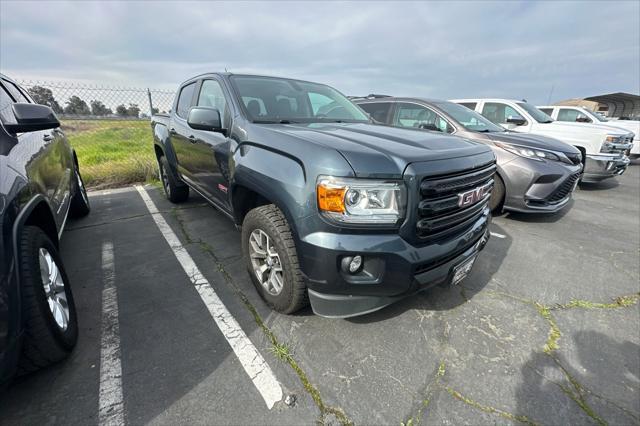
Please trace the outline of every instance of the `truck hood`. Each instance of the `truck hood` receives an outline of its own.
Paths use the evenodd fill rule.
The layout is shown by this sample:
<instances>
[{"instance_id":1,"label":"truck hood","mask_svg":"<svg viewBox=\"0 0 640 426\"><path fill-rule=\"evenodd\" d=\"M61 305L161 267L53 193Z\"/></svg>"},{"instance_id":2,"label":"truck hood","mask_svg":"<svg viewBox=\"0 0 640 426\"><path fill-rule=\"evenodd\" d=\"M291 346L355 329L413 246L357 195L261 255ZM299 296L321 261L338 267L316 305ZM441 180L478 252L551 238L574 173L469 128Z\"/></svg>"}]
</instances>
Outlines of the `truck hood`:
<instances>
[{"instance_id":1,"label":"truck hood","mask_svg":"<svg viewBox=\"0 0 640 426\"><path fill-rule=\"evenodd\" d=\"M454 136L421 130L404 129L366 123L314 123L310 124L273 124L259 125L261 130L285 135L337 150L350 164L357 176L362 177L391 176L401 176L409 163L465 157L490 152L490 148L480 143Z\"/></svg>"},{"instance_id":2,"label":"truck hood","mask_svg":"<svg viewBox=\"0 0 640 426\"><path fill-rule=\"evenodd\" d=\"M640 135L640 123L638 122L628 121L629 125L620 125L620 123L624 123L624 121L618 122L620 121L612 121L608 122L598 124L604 127L610 128L627 133L627 134L632 133L634 137Z\"/></svg>"},{"instance_id":3,"label":"truck hood","mask_svg":"<svg viewBox=\"0 0 640 426\"><path fill-rule=\"evenodd\" d=\"M626 135L628 132L612 128L600 124L580 123L564 122L554 121L550 123L541 123L540 126L545 126L549 129L566 132L577 132L592 133L597 132L603 135L622 136Z\"/></svg>"},{"instance_id":4,"label":"truck hood","mask_svg":"<svg viewBox=\"0 0 640 426\"><path fill-rule=\"evenodd\" d=\"M506 132L494 132L486 134L491 141L516 144L532 148L544 149L566 153L578 154L580 151L576 148L557 139L541 135L526 133L521 133L508 131Z\"/></svg>"}]
</instances>

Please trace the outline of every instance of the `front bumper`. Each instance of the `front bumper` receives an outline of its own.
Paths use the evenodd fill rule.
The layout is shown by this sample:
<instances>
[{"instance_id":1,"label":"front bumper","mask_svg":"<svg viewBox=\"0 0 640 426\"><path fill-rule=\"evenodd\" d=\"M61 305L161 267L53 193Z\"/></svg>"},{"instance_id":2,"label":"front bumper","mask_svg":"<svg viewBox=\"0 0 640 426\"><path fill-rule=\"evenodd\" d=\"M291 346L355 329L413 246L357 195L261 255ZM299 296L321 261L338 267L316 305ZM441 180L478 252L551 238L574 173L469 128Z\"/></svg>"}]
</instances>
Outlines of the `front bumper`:
<instances>
[{"instance_id":1,"label":"front bumper","mask_svg":"<svg viewBox=\"0 0 640 426\"><path fill-rule=\"evenodd\" d=\"M518 157L504 164L499 164L499 172L505 183L505 195L504 210L531 213L554 213L567 206L573 191L582 171L582 164L569 164L553 161L537 161L520 157Z\"/></svg>"},{"instance_id":2,"label":"front bumper","mask_svg":"<svg viewBox=\"0 0 640 426\"><path fill-rule=\"evenodd\" d=\"M350 234L319 232L308 235L299 242L299 255L300 265L308 284L310 303L315 314L326 317L344 318L372 312L417 292L450 281L452 277L452 268L483 249L489 237L488 227L491 217L488 208L483 215L468 229L461 234L446 241L414 246L397 234ZM364 268L355 276L342 271L341 262L344 256L362 255Z\"/></svg>"},{"instance_id":3,"label":"front bumper","mask_svg":"<svg viewBox=\"0 0 640 426\"><path fill-rule=\"evenodd\" d=\"M609 178L623 174L626 170L630 162L630 159L622 153L615 153L611 154L587 154L584 173L582 180L584 182L598 182L603 180Z\"/></svg>"}]
</instances>

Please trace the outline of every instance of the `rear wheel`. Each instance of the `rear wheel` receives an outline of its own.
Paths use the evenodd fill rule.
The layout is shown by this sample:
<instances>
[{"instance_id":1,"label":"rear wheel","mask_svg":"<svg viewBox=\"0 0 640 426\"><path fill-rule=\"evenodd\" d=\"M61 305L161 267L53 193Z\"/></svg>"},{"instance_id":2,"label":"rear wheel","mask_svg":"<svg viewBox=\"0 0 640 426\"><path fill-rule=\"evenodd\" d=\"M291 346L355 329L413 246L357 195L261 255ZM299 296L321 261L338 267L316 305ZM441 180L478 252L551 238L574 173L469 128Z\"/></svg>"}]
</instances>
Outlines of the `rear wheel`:
<instances>
[{"instance_id":1,"label":"rear wheel","mask_svg":"<svg viewBox=\"0 0 640 426\"><path fill-rule=\"evenodd\" d=\"M75 168L74 179L74 183L75 189L73 197L71 200L70 212L73 217L83 217L89 214L90 210L90 205L85 186L82 178L77 164Z\"/></svg>"},{"instance_id":2,"label":"rear wheel","mask_svg":"<svg viewBox=\"0 0 640 426\"><path fill-rule=\"evenodd\" d=\"M22 317L24 330L21 355L18 368L18 374L31 372L63 359L71 352L77 342L78 330L76 311L72 293L62 261L54 244L40 228L32 226L24 227L19 243L19 262L21 294Z\"/></svg>"},{"instance_id":3,"label":"rear wheel","mask_svg":"<svg viewBox=\"0 0 640 426\"><path fill-rule=\"evenodd\" d=\"M300 270L295 243L288 224L283 214L276 206L271 204L255 208L246 215L242 227L242 243L243 253L249 274L258 292L271 308L279 312L289 314L299 310L308 304L307 289Z\"/></svg>"},{"instance_id":4,"label":"rear wheel","mask_svg":"<svg viewBox=\"0 0 640 426\"><path fill-rule=\"evenodd\" d=\"M173 203L179 203L187 200L189 195L189 187L178 181L171 171L169 164L165 157L163 155L159 160L159 171L160 177L166 197Z\"/></svg>"},{"instance_id":5,"label":"rear wheel","mask_svg":"<svg viewBox=\"0 0 640 426\"><path fill-rule=\"evenodd\" d=\"M504 182L498 174L494 174L494 186L490 197L489 204L490 210L495 213L500 213L504 204L505 193L505 189Z\"/></svg>"}]
</instances>

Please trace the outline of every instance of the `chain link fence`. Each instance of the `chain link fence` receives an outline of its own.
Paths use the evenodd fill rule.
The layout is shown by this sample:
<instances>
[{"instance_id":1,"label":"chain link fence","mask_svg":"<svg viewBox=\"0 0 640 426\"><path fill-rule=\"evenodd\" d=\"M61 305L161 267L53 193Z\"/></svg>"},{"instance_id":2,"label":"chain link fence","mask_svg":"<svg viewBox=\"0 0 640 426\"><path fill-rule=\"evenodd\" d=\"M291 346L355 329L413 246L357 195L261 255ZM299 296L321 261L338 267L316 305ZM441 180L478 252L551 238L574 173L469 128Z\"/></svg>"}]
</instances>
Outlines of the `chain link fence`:
<instances>
[{"instance_id":1,"label":"chain link fence","mask_svg":"<svg viewBox=\"0 0 640 426\"><path fill-rule=\"evenodd\" d=\"M150 118L152 114L170 111L175 92L143 88L94 86L63 82L39 81L19 81L20 85L28 91L35 102L50 106L56 113L61 122L63 131L76 151L81 171L86 185L92 188L107 188L154 180L157 175L157 166L154 154Z\"/></svg>"}]
</instances>

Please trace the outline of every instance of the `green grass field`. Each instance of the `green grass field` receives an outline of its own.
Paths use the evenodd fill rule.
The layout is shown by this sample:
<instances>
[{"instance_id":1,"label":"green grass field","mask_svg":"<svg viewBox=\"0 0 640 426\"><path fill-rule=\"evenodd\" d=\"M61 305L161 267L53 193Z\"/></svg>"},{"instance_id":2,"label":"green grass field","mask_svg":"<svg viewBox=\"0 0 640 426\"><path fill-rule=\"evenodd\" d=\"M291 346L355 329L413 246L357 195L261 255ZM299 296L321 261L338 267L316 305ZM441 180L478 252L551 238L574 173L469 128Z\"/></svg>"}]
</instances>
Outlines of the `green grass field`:
<instances>
[{"instance_id":1,"label":"green grass field","mask_svg":"<svg viewBox=\"0 0 640 426\"><path fill-rule=\"evenodd\" d=\"M157 165L153 149L153 139L149 121L91 120L62 120L62 128L69 141L76 151L82 175L86 186L92 188L105 188L123 186L135 183L152 181L157 179Z\"/></svg>"}]
</instances>

